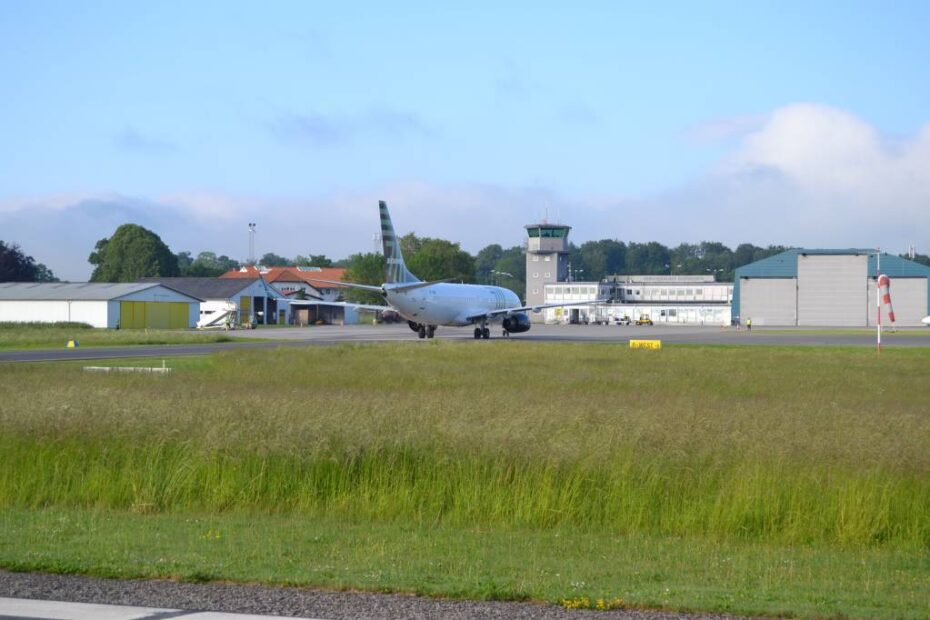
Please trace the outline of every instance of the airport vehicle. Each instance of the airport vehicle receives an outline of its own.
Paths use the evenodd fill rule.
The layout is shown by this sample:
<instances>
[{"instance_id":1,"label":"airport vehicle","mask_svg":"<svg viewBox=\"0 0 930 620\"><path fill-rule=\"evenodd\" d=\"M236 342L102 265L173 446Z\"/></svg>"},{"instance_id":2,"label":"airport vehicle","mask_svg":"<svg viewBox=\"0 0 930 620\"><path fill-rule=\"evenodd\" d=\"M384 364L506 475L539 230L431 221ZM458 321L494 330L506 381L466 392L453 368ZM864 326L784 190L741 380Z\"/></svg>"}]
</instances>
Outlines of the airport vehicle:
<instances>
[{"instance_id":1,"label":"airport vehicle","mask_svg":"<svg viewBox=\"0 0 930 620\"><path fill-rule=\"evenodd\" d=\"M538 312L547 307L564 307L565 303L530 306L522 305L514 291L498 286L452 283L447 280L428 282L421 281L407 269L386 203L379 200L383 251L386 262L385 282L379 287L348 282L335 283L350 287L379 292L389 306L400 314L420 338L433 338L438 326L463 326L474 325L474 339L490 339L490 323L501 322L504 336L529 331L531 324L527 311Z\"/></svg>"},{"instance_id":2,"label":"airport vehicle","mask_svg":"<svg viewBox=\"0 0 930 620\"><path fill-rule=\"evenodd\" d=\"M921 320L921 322L924 324L930 326L930 316L928 316Z\"/></svg>"},{"instance_id":3,"label":"airport vehicle","mask_svg":"<svg viewBox=\"0 0 930 620\"><path fill-rule=\"evenodd\" d=\"M646 325L652 326L654 323L649 315L641 315L636 321L635 323L637 326Z\"/></svg>"},{"instance_id":4,"label":"airport vehicle","mask_svg":"<svg viewBox=\"0 0 930 620\"><path fill-rule=\"evenodd\" d=\"M630 325L632 322L629 316L623 316L621 317L615 317L615 323L618 325Z\"/></svg>"}]
</instances>

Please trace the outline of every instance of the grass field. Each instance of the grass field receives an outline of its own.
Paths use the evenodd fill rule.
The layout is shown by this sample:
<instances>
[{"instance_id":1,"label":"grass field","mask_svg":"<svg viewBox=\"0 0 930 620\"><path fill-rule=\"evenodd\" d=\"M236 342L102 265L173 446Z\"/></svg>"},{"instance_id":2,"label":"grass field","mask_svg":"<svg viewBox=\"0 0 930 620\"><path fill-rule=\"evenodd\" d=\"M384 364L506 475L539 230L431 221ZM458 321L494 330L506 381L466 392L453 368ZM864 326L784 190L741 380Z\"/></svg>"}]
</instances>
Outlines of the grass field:
<instances>
[{"instance_id":1,"label":"grass field","mask_svg":"<svg viewBox=\"0 0 930 620\"><path fill-rule=\"evenodd\" d=\"M613 345L433 342L226 353L186 363L168 377L85 375L75 365L0 366L0 504L6 513L0 540L0 564L21 568L189 577L201 569L206 577L410 590L459 596L561 598L620 596L630 604L781 614L916 618L930 615L930 450L928 350L895 350L884 353L849 349L683 347L644 352ZM228 567L189 550L184 570L139 558L186 555L180 551L114 552L110 558L80 551L84 544L48 546L42 533L60 520L111 519L145 540L155 524L185 524L206 514L221 533L244 521L262 524L260 539L273 540L298 522L339 546L340 524L352 524L357 539L390 538L399 550L407 535L433 541L417 552L420 564L395 575L396 555L360 554L356 568L326 577L314 568L312 540L306 553ZM513 567L466 549L507 540L524 550L527 565L551 571L563 561L579 566L571 581L544 575L516 578ZM444 556L464 564L434 585L427 567ZM698 559L723 557L733 564L712 566Z\"/></svg>"},{"instance_id":2,"label":"grass field","mask_svg":"<svg viewBox=\"0 0 930 620\"><path fill-rule=\"evenodd\" d=\"M169 344L189 344L227 342L233 340L224 332L203 332L172 330L136 330L126 329L118 330L93 328L85 324L75 323L68 324L8 323L0 323L0 350L47 348L64 348L69 340L77 340L80 346L109 346Z\"/></svg>"}]
</instances>

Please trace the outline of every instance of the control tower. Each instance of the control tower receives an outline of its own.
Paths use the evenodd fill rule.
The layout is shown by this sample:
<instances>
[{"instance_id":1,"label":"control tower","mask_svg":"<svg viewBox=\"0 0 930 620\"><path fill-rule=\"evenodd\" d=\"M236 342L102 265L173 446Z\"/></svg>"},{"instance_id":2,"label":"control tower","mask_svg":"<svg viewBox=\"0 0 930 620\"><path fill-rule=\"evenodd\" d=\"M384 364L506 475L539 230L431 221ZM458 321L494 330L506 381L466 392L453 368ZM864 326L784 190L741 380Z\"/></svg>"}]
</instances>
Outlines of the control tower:
<instances>
[{"instance_id":1,"label":"control tower","mask_svg":"<svg viewBox=\"0 0 930 620\"><path fill-rule=\"evenodd\" d=\"M544 223L525 225L528 236L526 258L526 305L535 305L544 303L544 288L546 284L567 281L569 276L568 263L569 250L568 245L568 236L571 226ZM531 320L538 322L543 320L543 314L530 313Z\"/></svg>"}]
</instances>

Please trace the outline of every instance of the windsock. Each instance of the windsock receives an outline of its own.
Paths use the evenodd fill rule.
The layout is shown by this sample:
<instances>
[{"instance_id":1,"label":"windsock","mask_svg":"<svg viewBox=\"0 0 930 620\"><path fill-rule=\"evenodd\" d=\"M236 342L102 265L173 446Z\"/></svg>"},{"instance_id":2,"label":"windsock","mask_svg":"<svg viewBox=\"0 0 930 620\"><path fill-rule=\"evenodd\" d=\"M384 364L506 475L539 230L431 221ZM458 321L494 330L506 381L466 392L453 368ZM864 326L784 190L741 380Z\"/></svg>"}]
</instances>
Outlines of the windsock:
<instances>
[{"instance_id":1,"label":"windsock","mask_svg":"<svg viewBox=\"0 0 930 620\"><path fill-rule=\"evenodd\" d=\"M878 285L882 303L887 309L889 319L892 324L895 322L895 317L891 301L890 292L890 279L887 275L881 274L878 279Z\"/></svg>"}]
</instances>

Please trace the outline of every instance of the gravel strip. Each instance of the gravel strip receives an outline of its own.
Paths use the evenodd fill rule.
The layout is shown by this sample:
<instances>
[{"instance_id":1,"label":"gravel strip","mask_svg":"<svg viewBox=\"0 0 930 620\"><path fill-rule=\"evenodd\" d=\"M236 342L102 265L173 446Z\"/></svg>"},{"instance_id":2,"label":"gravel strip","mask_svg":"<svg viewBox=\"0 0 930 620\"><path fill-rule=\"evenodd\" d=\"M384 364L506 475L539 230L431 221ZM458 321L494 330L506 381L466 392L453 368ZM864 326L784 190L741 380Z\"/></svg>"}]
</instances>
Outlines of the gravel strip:
<instances>
[{"instance_id":1,"label":"gravel strip","mask_svg":"<svg viewBox=\"0 0 930 620\"><path fill-rule=\"evenodd\" d=\"M120 580L37 573L16 573L0 570L0 597L22 598L195 610L318 618L328 620L357 619L429 619L440 618L454 620L478 619L605 620L736 620L737 616L688 614L656 611L630 610L595 611L585 610L569 610L547 604L433 599L415 596L354 592L337 592L291 587L274 587L255 585L181 583L162 580Z\"/></svg>"}]
</instances>

